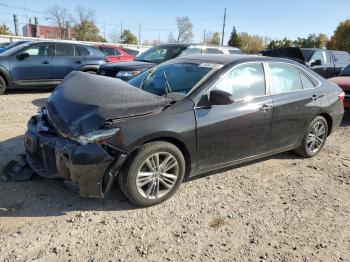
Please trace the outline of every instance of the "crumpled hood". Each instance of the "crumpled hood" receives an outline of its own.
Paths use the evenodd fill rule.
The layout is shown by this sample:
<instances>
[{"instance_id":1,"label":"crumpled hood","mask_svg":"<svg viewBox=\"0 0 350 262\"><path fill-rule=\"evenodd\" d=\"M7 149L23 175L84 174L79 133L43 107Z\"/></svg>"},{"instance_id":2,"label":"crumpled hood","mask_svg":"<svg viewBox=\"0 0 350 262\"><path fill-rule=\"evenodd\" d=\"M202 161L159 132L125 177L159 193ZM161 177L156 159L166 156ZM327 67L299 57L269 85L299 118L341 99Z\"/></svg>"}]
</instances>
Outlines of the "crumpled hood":
<instances>
[{"instance_id":1,"label":"crumpled hood","mask_svg":"<svg viewBox=\"0 0 350 262\"><path fill-rule=\"evenodd\" d=\"M303 54L300 48L296 47L288 47L284 48L278 48L260 51L263 56L275 57L286 58L296 61L300 63L306 64L306 59Z\"/></svg>"},{"instance_id":2,"label":"crumpled hood","mask_svg":"<svg viewBox=\"0 0 350 262\"><path fill-rule=\"evenodd\" d=\"M72 72L67 76L55 90L49 98L47 108L49 116L54 126L65 136L74 137L84 134L103 127L106 120L136 116L147 114L163 108L171 102L169 99L152 94L139 89L132 86L127 83L117 79L80 72Z\"/></svg>"}]
</instances>

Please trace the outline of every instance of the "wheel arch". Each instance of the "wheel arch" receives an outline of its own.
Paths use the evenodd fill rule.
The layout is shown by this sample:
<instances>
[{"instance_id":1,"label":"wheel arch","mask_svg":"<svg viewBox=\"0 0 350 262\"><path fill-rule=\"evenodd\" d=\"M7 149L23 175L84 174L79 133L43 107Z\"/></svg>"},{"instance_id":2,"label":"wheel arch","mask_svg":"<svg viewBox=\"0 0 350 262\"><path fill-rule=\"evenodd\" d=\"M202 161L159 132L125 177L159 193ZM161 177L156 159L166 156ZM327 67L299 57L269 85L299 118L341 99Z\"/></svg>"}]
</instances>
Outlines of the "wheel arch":
<instances>
[{"instance_id":1,"label":"wheel arch","mask_svg":"<svg viewBox=\"0 0 350 262\"><path fill-rule=\"evenodd\" d=\"M0 75L4 80L6 84L7 87L11 87L12 85L12 80L10 74L5 68L1 67L0 68Z\"/></svg>"},{"instance_id":2,"label":"wheel arch","mask_svg":"<svg viewBox=\"0 0 350 262\"><path fill-rule=\"evenodd\" d=\"M93 71L97 72L100 66L98 65L83 65L83 66L79 68L79 71L85 72L88 71Z\"/></svg>"},{"instance_id":3,"label":"wheel arch","mask_svg":"<svg viewBox=\"0 0 350 262\"><path fill-rule=\"evenodd\" d=\"M192 157L190 151L184 142L177 138L172 136L164 136L160 137L155 137L144 141L131 151L130 155L131 157L135 155L140 147L145 144L152 142L158 141L162 141L170 143L176 146L180 150L184 157L185 161L185 179L189 177L192 167L191 169Z\"/></svg>"},{"instance_id":4,"label":"wheel arch","mask_svg":"<svg viewBox=\"0 0 350 262\"><path fill-rule=\"evenodd\" d=\"M333 125L333 120L330 114L326 113L322 113L318 115L321 116L325 118L327 122L328 128L328 132L327 136L329 136L331 134Z\"/></svg>"}]
</instances>

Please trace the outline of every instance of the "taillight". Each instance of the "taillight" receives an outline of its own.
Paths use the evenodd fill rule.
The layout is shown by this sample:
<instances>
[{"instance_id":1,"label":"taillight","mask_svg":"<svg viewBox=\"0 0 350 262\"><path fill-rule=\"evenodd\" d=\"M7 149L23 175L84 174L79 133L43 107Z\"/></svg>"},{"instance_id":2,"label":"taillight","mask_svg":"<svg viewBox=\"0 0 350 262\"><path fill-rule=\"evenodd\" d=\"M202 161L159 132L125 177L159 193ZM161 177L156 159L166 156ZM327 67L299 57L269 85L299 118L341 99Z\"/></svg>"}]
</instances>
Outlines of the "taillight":
<instances>
[{"instance_id":1,"label":"taillight","mask_svg":"<svg viewBox=\"0 0 350 262\"><path fill-rule=\"evenodd\" d=\"M338 94L338 98L342 101L344 101L345 97L345 93L346 92L342 91Z\"/></svg>"}]
</instances>

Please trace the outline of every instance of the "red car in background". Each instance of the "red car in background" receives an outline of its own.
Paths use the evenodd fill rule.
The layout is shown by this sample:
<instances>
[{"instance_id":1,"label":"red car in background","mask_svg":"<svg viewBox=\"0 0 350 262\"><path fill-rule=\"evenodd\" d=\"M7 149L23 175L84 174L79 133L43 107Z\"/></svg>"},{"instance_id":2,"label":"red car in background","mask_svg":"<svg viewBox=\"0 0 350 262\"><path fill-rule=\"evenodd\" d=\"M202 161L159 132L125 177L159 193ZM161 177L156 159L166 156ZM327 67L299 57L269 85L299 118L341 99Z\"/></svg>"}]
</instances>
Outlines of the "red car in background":
<instances>
[{"instance_id":1,"label":"red car in background","mask_svg":"<svg viewBox=\"0 0 350 262\"><path fill-rule=\"evenodd\" d=\"M343 69L339 75L339 76L329 79L329 80L338 85L342 88L345 94L344 101L344 105L345 109L350 109L350 65L347 66L347 67Z\"/></svg>"},{"instance_id":2,"label":"red car in background","mask_svg":"<svg viewBox=\"0 0 350 262\"><path fill-rule=\"evenodd\" d=\"M106 45L99 45L97 46L96 46L99 50L103 52L110 62L120 62L133 61L135 57L131 55L126 52L121 48L116 46Z\"/></svg>"}]
</instances>

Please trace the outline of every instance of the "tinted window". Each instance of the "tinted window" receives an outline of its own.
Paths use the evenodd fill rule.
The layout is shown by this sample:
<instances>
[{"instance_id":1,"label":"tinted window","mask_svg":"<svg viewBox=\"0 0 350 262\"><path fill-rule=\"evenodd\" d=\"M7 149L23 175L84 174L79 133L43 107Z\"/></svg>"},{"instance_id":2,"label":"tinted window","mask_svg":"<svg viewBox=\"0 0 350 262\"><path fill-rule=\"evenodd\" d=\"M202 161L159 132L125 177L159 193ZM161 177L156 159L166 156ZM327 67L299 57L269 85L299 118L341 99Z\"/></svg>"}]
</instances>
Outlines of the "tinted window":
<instances>
[{"instance_id":1,"label":"tinted window","mask_svg":"<svg viewBox=\"0 0 350 262\"><path fill-rule=\"evenodd\" d=\"M310 89L315 88L315 85L302 73L300 73L301 77L301 78L303 89Z\"/></svg>"},{"instance_id":2,"label":"tinted window","mask_svg":"<svg viewBox=\"0 0 350 262\"><path fill-rule=\"evenodd\" d=\"M197 47L188 47L190 48L186 48L185 51L184 49L180 55L181 56L195 55L202 54L202 49Z\"/></svg>"},{"instance_id":3,"label":"tinted window","mask_svg":"<svg viewBox=\"0 0 350 262\"><path fill-rule=\"evenodd\" d=\"M336 62L343 63L349 63L350 61L350 57L349 53L348 53L344 51L333 51L334 57Z\"/></svg>"},{"instance_id":4,"label":"tinted window","mask_svg":"<svg viewBox=\"0 0 350 262\"><path fill-rule=\"evenodd\" d=\"M231 54L242 54L242 51L241 50L237 50L231 49L227 51Z\"/></svg>"},{"instance_id":5,"label":"tinted window","mask_svg":"<svg viewBox=\"0 0 350 262\"><path fill-rule=\"evenodd\" d=\"M74 56L75 54L75 50L73 45L67 45L57 44L56 46L56 50L55 55L58 56Z\"/></svg>"},{"instance_id":6,"label":"tinted window","mask_svg":"<svg viewBox=\"0 0 350 262\"><path fill-rule=\"evenodd\" d=\"M121 49L124 51L128 54L133 56L137 56L139 53L139 51L130 49Z\"/></svg>"},{"instance_id":7,"label":"tinted window","mask_svg":"<svg viewBox=\"0 0 350 262\"><path fill-rule=\"evenodd\" d=\"M76 50L77 50L76 56L89 56L90 54L89 50L87 48L80 46L76 46Z\"/></svg>"},{"instance_id":8,"label":"tinted window","mask_svg":"<svg viewBox=\"0 0 350 262\"><path fill-rule=\"evenodd\" d=\"M323 65L326 61L325 60L325 52L323 51L315 51L312 56L311 59L311 61L316 62L314 61L321 60L321 61Z\"/></svg>"},{"instance_id":9,"label":"tinted window","mask_svg":"<svg viewBox=\"0 0 350 262\"><path fill-rule=\"evenodd\" d=\"M184 94L187 94L210 70L211 72L212 68L206 67L202 67L197 64L183 63L179 64L172 64L160 66L150 73L143 83L142 89L151 93L159 95L164 95L167 89L167 85L166 80L168 81L170 92L176 92Z\"/></svg>"},{"instance_id":10,"label":"tinted window","mask_svg":"<svg viewBox=\"0 0 350 262\"><path fill-rule=\"evenodd\" d=\"M220 49L216 48L207 48L204 50L204 54L223 54L223 53Z\"/></svg>"},{"instance_id":11,"label":"tinted window","mask_svg":"<svg viewBox=\"0 0 350 262\"><path fill-rule=\"evenodd\" d=\"M294 67L290 65L279 63L272 63L268 66L270 67L271 77L271 83L270 81L271 89L273 94L278 94L285 93L302 90L302 85L299 71Z\"/></svg>"},{"instance_id":12,"label":"tinted window","mask_svg":"<svg viewBox=\"0 0 350 262\"><path fill-rule=\"evenodd\" d=\"M350 65L348 66L341 71L340 75L343 76L350 76Z\"/></svg>"},{"instance_id":13,"label":"tinted window","mask_svg":"<svg viewBox=\"0 0 350 262\"><path fill-rule=\"evenodd\" d=\"M234 100L238 100L247 99L251 98L265 95L265 79L263 65L260 63L254 63L250 64L246 64L240 65L231 70L221 81L214 86L214 89L221 90L229 93L233 95Z\"/></svg>"},{"instance_id":14,"label":"tinted window","mask_svg":"<svg viewBox=\"0 0 350 262\"><path fill-rule=\"evenodd\" d=\"M115 49L114 48L106 47L101 47L100 50L107 56L116 56L121 55L121 53Z\"/></svg>"},{"instance_id":15,"label":"tinted window","mask_svg":"<svg viewBox=\"0 0 350 262\"><path fill-rule=\"evenodd\" d=\"M153 62L162 62L176 57L187 47L169 46L157 46L151 48L138 56L136 60L143 60Z\"/></svg>"},{"instance_id":16,"label":"tinted window","mask_svg":"<svg viewBox=\"0 0 350 262\"><path fill-rule=\"evenodd\" d=\"M22 51L21 53L27 53L31 56L48 56L48 44L34 44L27 48Z\"/></svg>"}]
</instances>

